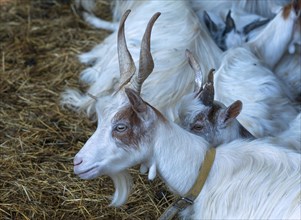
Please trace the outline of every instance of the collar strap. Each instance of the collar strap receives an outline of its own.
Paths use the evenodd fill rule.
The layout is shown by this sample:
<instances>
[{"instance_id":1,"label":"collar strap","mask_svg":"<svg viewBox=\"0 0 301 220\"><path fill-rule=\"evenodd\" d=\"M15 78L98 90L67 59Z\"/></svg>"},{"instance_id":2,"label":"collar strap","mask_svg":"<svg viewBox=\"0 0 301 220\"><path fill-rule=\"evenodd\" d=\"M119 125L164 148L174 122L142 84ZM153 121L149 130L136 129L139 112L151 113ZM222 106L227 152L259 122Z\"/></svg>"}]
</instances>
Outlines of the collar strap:
<instances>
[{"instance_id":1,"label":"collar strap","mask_svg":"<svg viewBox=\"0 0 301 220\"><path fill-rule=\"evenodd\" d=\"M160 216L159 220L169 220L173 218L178 212L183 210L194 203L194 201L197 197L201 191L207 179L212 166L215 158L216 150L215 148L210 148L207 152L205 156L204 161L199 171L199 174L194 184L187 194L186 192L184 197L179 198L169 206L167 210Z\"/></svg>"}]
</instances>

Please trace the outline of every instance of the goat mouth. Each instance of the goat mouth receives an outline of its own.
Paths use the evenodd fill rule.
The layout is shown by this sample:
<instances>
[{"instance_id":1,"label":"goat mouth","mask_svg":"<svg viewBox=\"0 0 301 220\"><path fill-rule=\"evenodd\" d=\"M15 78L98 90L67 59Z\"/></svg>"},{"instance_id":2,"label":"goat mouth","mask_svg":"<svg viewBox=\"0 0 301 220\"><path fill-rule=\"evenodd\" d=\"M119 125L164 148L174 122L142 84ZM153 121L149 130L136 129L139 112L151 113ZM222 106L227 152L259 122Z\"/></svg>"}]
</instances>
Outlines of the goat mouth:
<instances>
[{"instance_id":1,"label":"goat mouth","mask_svg":"<svg viewBox=\"0 0 301 220\"><path fill-rule=\"evenodd\" d=\"M74 173L80 177L82 179L92 179L97 177L99 172L96 168L97 168L97 166L93 166L95 167L92 167L84 171L80 172L78 172L74 171Z\"/></svg>"}]
</instances>

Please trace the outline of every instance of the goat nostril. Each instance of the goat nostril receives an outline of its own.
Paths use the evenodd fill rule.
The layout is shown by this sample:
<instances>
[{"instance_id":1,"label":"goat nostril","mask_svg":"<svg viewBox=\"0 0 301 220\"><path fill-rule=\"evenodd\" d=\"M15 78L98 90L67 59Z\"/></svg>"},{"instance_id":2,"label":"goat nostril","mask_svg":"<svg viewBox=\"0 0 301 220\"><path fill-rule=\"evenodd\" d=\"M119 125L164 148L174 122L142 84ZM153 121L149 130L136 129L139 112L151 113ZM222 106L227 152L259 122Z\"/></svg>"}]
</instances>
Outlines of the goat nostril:
<instances>
[{"instance_id":1,"label":"goat nostril","mask_svg":"<svg viewBox=\"0 0 301 220\"><path fill-rule=\"evenodd\" d=\"M83 159L79 157L75 157L73 163L74 161L73 165L74 163L74 166L80 165L83 161Z\"/></svg>"}]
</instances>

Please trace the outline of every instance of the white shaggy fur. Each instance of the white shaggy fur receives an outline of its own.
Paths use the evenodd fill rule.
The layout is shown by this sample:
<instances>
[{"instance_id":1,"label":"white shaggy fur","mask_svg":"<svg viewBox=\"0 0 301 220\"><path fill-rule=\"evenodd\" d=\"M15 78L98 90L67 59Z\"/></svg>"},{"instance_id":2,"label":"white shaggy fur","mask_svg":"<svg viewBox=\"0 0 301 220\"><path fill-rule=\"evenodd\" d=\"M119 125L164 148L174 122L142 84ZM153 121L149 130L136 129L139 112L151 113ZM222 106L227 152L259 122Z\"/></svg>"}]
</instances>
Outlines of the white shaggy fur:
<instances>
[{"instance_id":1,"label":"white shaggy fur","mask_svg":"<svg viewBox=\"0 0 301 220\"><path fill-rule=\"evenodd\" d=\"M277 136L275 137L271 137L271 140L275 143L281 143L279 144L284 145L288 148L295 150L300 153L301 153L301 113L299 113L291 122L289 125L289 128Z\"/></svg>"},{"instance_id":2,"label":"white shaggy fur","mask_svg":"<svg viewBox=\"0 0 301 220\"><path fill-rule=\"evenodd\" d=\"M217 12L218 14L214 13L214 11L210 12L206 11L209 17L205 16L205 18L199 16L202 14L198 14L200 21L204 20L205 23L214 40L221 49L225 51L229 48L236 47L241 45L250 40L254 38L262 31L266 24L270 20L256 14L251 14L238 8L233 8L231 9L225 8L222 10Z\"/></svg>"},{"instance_id":3,"label":"white shaggy fur","mask_svg":"<svg viewBox=\"0 0 301 220\"><path fill-rule=\"evenodd\" d=\"M243 10L248 13L255 14L259 15L264 17L271 18L274 16L274 8L281 6L290 2L290 0L264 0L266 1L258 0L239 0L241 1L233 0L214 1L208 0L190 0L191 5L194 10L200 16L198 17L203 17L202 13L203 13L204 10L214 12L217 14L222 11L226 9L227 11L231 9L239 9Z\"/></svg>"},{"instance_id":4,"label":"white shaggy fur","mask_svg":"<svg viewBox=\"0 0 301 220\"><path fill-rule=\"evenodd\" d=\"M268 135L274 136L288 128L289 124L296 116L298 112L283 89L282 83L277 79L273 73L261 63L259 59L246 48L239 47L228 50L223 59L220 68L216 71L214 79L215 89L215 99L221 102L227 106L237 100L241 100L244 106L242 111L238 117L239 122L250 132L256 137L262 137Z\"/></svg>"},{"instance_id":5,"label":"white shaggy fur","mask_svg":"<svg viewBox=\"0 0 301 220\"><path fill-rule=\"evenodd\" d=\"M132 183L132 178L128 171L122 171L122 172L115 174L110 175L111 179L113 180L115 191L110 205L116 207L120 206L126 202L129 195L130 194L133 182Z\"/></svg>"},{"instance_id":6,"label":"white shaggy fur","mask_svg":"<svg viewBox=\"0 0 301 220\"><path fill-rule=\"evenodd\" d=\"M290 94L290 95L294 100L299 99L299 102L301 102L301 46L295 48L298 48L296 49L294 54L286 53L281 59L274 69L274 72L278 77L285 85Z\"/></svg>"},{"instance_id":7,"label":"white shaggy fur","mask_svg":"<svg viewBox=\"0 0 301 220\"><path fill-rule=\"evenodd\" d=\"M227 13L231 9L238 10L242 10L248 13L270 18L274 16L275 10L285 4L290 2L290 0L268 0L264 1L260 0L239 0L241 1L233 0L214 1L208 0L191 0L187 2L193 10L202 19L204 10L212 12L216 14L220 14L220 12ZM118 22L121 16L124 11L122 6L132 6L134 1L132 0L127 0L121 1L115 0L111 1L111 5L113 9L113 22L106 21L97 17L93 13L96 5L94 0L75 0L77 8L82 8L86 11L83 12L83 16L87 23L95 27L111 31L117 30L118 26Z\"/></svg>"},{"instance_id":8,"label":"white shaggy fur","mask_svg":"<svg viewBox=\"0 0 301 220\"><path fill-rule=\"evenodd\" d=\"M249 42L247 44L253 52L255 54L261 59L262 59L272 70L284 54L289 50L289 46L299 42L295 39L300 34L294 32L299 31L296 27L300 18L300 8L296 12L293 7L290 3L290 10L288 16L286 17L283 15L287 12L284 12L286 6L281 9L277 14L274 19L270 21L264 29L253 39Z\"/></svg>"},{"instance_id":9,"label":"white shaggy fur","mask_svg":"<svg viewBox=\"0 0 301 220\"><path fill-rule=\"evenodd\" d=\"M142 163L154 168L173 193L183 196L191 188L197 176L199 168L202 164L206 152L210 146L205 140L184 130L172 122L166 120L153 108L142 101L136 93L126 93L130 97L130 105L122 93L114 100L119 102L98 113L107 115L99 123L96 131L76 156L74 160L74 170L81 178L88 179L103 175L112 175L122 172L128 168ZM252 141L237 140L227 144L220 145L216 150L216 157L212 168L201 192L191 207L184 211L185 217L193 219L292 219L299 218L301 205L300 196L301 172L300 154L273 143L268 139L260 139ZM138 125L146 128L147 132L140 140L138 149L127 145L120 140L112 138L112 118L125 107L131 107L133 112L129 115L136 115L142 122ZM125 200L115 202L119 205ZM143 106L138 112L137 106ZM120 105L116 109L116 104Z\"/></svg>"},{"instance_id":10,"label":"white shaggy fur","mask_svg":"<svg viewBox=\"0 0 301 220\"><path fill-rule=\"evenodd\" d=\"M260 20L264 20L264 17L254 14L250 14L240 9L232 9L231 16L233 18L236 28L229 33L222 36L224 38L222 48L225 49L243 45L246 41L250 41L249 45L250 49L272 69L274 68L284 54L287 53L294 54L296 50L296 46L301 45L300 16L300 8L295 11L293 7L292 7L288 15L283 15L288 12L283 12L287 5L279 8L275 17L267 24L258 28L247 34L242 31L245 26L253 21ZM224 31L225 24L220 24L217 18L218 16L222 20L226 20L229 9L225 8L215 13L212 12L208 13L218 24L221 27L219 32ZM215 39L220 44L221 39ZM292 6L290 2L289 6ZM222 35L220 34L216 36Z\"/></svg>"},{"instance_id":11,"label":"white shaggy fur","mask_svg":"<svg viewBox=\"0 0 301 220\"><path fill-rule=\"evenodd\" d=\"M198 19L191 10L187 2L183 1L117 1L118 5L115 11L122 12L129 8L132 10L125 24L125 34L129 50L130 51L137 66L140 49L140 44L144 30L149 19L155 12L160 11L161 15L153 28L151 42L151 51L154 58L155 67L153 72L143 85L142 92L142 96L163 112L166 116L172 120L176 117L173 112L173 108L182 96L192 91L194 75L185 57L185 50L190 49L201 62L202 73L206 76L210 68L219 66L221 52L209 36L203 27L199 23ZM76 110L83 110L89 115L95 114L95 103L88 94L91 94L98 97L99 102L104 102L103 105L111 100L106 98L115 91L119 81L119 73L117 51L117 34L114 32L91 51L80 56L81 61L87 63L92 63L93 65L82 72L81 77L83 81L89 83L90 87L86 93L82 94L75 90L67 90L62 97L62 104L69 106Z\"/></svg>"}]
</instances>

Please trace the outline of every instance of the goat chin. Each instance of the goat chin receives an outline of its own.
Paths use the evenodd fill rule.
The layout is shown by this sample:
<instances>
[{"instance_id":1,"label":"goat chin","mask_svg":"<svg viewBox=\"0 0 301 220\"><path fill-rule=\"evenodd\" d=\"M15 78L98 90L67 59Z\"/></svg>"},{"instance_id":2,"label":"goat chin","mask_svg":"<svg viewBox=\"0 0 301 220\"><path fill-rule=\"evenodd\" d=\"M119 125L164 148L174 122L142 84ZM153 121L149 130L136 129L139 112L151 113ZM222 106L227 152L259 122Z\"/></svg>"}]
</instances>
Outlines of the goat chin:
<instances>
[{"instance_id":1,"label":"goat chin","mask_svg":"<svg viewBox=\"0 0 301 220\"><path fill-rule=\"evenodd\" d=\"M132 178L129 172L125 170L121 172L110 176L113 181L115 189L115 190L110 206L118 207L122 205L126 202L130 192L132 188L133 183Z\"/></svg>"}]
</instances>

